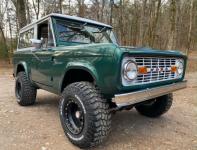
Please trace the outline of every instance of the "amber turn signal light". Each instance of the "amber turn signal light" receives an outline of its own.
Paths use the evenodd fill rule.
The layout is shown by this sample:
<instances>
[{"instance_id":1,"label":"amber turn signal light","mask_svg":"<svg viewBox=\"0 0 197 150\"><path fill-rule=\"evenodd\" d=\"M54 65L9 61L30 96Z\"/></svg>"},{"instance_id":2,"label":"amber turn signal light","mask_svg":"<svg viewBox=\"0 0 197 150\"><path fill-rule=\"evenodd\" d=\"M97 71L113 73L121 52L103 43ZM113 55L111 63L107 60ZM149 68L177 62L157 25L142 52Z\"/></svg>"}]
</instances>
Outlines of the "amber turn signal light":
<instances>
[{"instance_id":1,"label":"amber turn signal light","mask_svg":"<svg viewBox=\"0 0 197 150\"><path fill-rule=\"evenodd\" d=\"M139 73L142 74L147 74L147 67L143 66L144 67L139 67L138 70Z\"/></svg>"},{"instance_id":2,"label":"amber turn signal light","mask_svg":"<svg viewBox=\"0 0 197 150\"><path fill-rule=\"evenodd\" d=\"M177 67L175 66L171 66L171 72L175 73L177 71Z\"/></svg>"}]
</instances>

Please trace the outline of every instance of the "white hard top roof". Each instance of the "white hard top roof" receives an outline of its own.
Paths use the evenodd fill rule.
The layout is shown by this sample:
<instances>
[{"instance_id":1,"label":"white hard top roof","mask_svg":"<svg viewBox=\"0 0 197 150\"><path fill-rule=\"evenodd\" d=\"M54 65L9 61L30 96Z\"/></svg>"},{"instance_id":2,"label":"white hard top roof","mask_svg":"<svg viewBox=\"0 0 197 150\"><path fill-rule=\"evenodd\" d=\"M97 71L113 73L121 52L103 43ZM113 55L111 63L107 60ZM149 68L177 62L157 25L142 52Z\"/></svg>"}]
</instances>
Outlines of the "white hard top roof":
<instances>
[{"instance_id":1,"label":"white hard top roof","mask_svg":"<svg viewBox=\"0 0 197 150\"><path fill-rule=\"evenodd\" d=\"M93 20L80 17L75 16L65 15L56 13L52 13L48 15L47 15L40 19L36 20L36 21L29 24L21 29L20 28L20 32L25 30L29 28L35 24L40 22L48 18L49 17L56 17L63 18L71 20L73 20L81 22L85 22L96 25L100 26L109 27L107 28L112 28L112 26L99 22Z\"/></svg>"}]
</instances>

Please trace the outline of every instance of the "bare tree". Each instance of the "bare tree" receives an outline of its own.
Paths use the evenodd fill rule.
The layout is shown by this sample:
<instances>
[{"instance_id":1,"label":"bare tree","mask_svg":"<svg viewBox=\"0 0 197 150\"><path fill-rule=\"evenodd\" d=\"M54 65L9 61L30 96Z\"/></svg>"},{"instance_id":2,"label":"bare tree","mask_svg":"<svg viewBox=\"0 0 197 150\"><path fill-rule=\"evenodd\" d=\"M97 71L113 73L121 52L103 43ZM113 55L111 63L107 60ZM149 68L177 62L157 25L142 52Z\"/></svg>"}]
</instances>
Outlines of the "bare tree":
<instances>
[{"instance_id":1,"label":"bare tree","mask_svg":"<svg viewBox=\"0 0 197 150\"><path fill-rule=\"evenodd\" d=\"M176 21L175 23L176 19L175 16L176 18L176 0L170 0L170 26L171 24L170 30L170 34L168 43L168 47L166 48L170 49L174 49L175 43L175 33Z\"/></svg>"},{"instance_id":2,"label":"bare tree","mask_svg":"<svg viewBox=\"0 0 197 150\"><path fill-rule=\"evenodd\" d=\"M1 3L0 6L0 38L3 42L4 43L4 47L5 49L4 50L6 54L7 56L8 54L7 43L5 35L3 30L4 26L4 20L3 22L5 15L5 14L7 10L8 2L6 1L3 2L5 3Z\"/></svg>"},{"instance_id":3,"label":"bare tree","mask_svg":"<svg viewBox=\"0 0 197 150\"><path fill-rule=\"evenodd\" d=\"M101 13L101 20L103 23L104 19L104 12L105 4L106 6L105 0L102 0ZM111 10L113 7L113 5L111 5ZM112 15L112 9L111 11L111 17ZM111 1L112 1L113 0L111 0ZM112 24L112 21L111 22Z\"/></svg>"},{"instance_id":4,"label":"bare tree","mask_svg":"<svg viewBox=\"0 0 197 150\"><path fill-rule=\"evenodd\" d=\"M85 16L85 7L84 0L77 0L78 4L78 16L83 17Z\"/></svg>"},{"instance_id":5,"label":"bare tree","mask_svg":"<svg viewBox=\"0 0 197 150\"><path fill-rule=\"evenodd\" d=\"M40 11L40 0L35 0L37 1L32 0L33 4L33 7L36 15L36 19L40 18L39 17Z\"/></svg>"},{"instance_id":6,"label":"bare tree","mask_svg":"<svg viewBox=\"0 0 197 150\"><path fill-rule=\"evenodd\" d=\"M155 32L156 30L159 17L161 4L161 0L157 0L157 5L155 14L153 20L150 33L150 39L149 44L152 48L154 46L155 38L156 34L155 36Z\"/></svg>"},{"instance_id":7,"label":"bare tree","mask_svg":"<svg viewBox=\"0 0 197 150\"><path fill-rule=\"evenodd\" d=\"M25 1L23 0L12 0L13 3L16 9L16 15L18 23L19 28L21 28L25 26L27 24L26 13Z\"/></svg>"},{"instance_id":8,"label":"bare tree","mask_svg":"<svg viewBox=\"0 0 197 150\"><path fill-rule=\"evenodd\" d=\"M112 26L113 13L114 0L110 0L110 23Z\"/></svg>"},{"instance_id":9,"label":"bare tree","mask_svg":"<svg viewBox=\"0 0 197 150\"><path fill-rule=\"evenodd\" d=\"M188 56L189 49L190 51L191 41L191 37L192 29L193 21L192 23L193 19L193 12L194 6L193 8L194 2L194 0L191 0L190 3L190 10L189 19L190 17L189 22L189 27L188 34L187 45L187 49L186 53Z\"/></svg>"},{"instance_id":10,"label":"bare tree","mask_svg":"<svg viewBox=\"0 0 197 150\"><path fill-rule=\"evenodd\" d=\"M140 21L140 28L139 37L140 35L139 45L144 45L144 39L146 30L147 26L146 28L147 24L147 19L146 21L147 12L147 0L143 0L142 3L142 7Z\"/></svg>"},{"instance_id":11,"label":"bare tree","mask_svg":"<svg viewBox=\"0 0 197 150\"><path fill-rule=\"evenodd\" d=\"M59 8L59 13L63 14L62 13L62 4L63 0L59 0L58 6Z\"/></svg>"},{"instance_id":12,"label":"bare tree","mask_svg":"<svg viewBox=\"0 0 197 150\"><path fill-rule=\"evenodd\" d=\"M91 0L87 1L83 0L70 0L66 1L62 0L53 0L49 1L41 0L3 0L0 4L0 34L1 42L5 43L8 49L10 44L9 42L13 43L17 40L18 30L35 19L53 12L66 13L66 14L75 15L100 21L112 25L115 32L118 36L122 45L150 46L150 47L162 49L186 49L187 54L189 50L197 48L197 28L195 28L197 25L197 0L190 0L186 1L182 0L120 0ZM9 5L5 7L5 3L10 3Z\"/></svg>"},{"instance_id":13,"label":"bare tree","mask_svg":"<svg viewBox=\"0 0 197 150\"><path fill-rule=\"evenodd\" d=\"M27 13L27 23L29 24L31 21L30 10L29 5L29 1L27 0L25 0L25 5Z\"/></svg>"},{"instance_id":14,"label":"bare tree","mask_svg":"<svg viewBox=\"0 0 197 150\"><path fill-rule=\"evenodd\" d=\"M24 0L17 0L17 16L19 24L19 28L21 28L25 26L27 24L26 15L25 3Z\"/></svg>"}]
</instances>

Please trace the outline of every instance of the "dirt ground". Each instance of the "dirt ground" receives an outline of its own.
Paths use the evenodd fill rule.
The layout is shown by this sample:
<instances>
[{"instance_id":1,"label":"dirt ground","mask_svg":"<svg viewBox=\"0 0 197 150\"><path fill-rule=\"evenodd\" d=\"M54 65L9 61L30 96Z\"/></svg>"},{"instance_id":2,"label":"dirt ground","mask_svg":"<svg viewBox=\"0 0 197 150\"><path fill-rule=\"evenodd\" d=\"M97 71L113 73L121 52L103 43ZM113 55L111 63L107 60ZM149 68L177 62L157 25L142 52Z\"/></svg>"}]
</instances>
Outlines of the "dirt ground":
<instances>
[{"instance_id":1,"label":"dirt ground","mask_svg":"<svg viewBox=\"0 0 197 150\"><path fill-rule=\"evenodd\" d=\"M174 149L183 150L197 150L197 71L192 68L197 66L197 57L192 57L192 62L196 64L189 65L192 71L187 72L186 78L188 81L188 87L185 89L174 93L174 100L173 105L169 112L157 119L152 119L139 115L135 110L118 112L113 116L112 125L112 129L107 141L100 146L93 149L98 150L119 150L123 149L142 150L176 150ZM65 137L60 123L58 111L58 103L59 97L57 96L41 90L38 91L37 100L36 104L34 106L22 107L16 103L14 93L14 80L12 76L12 69L8 67L1 67L0 68L0 150L74 150L78 148L71 144L66 137Z\"/></svg>"}]
</instances>

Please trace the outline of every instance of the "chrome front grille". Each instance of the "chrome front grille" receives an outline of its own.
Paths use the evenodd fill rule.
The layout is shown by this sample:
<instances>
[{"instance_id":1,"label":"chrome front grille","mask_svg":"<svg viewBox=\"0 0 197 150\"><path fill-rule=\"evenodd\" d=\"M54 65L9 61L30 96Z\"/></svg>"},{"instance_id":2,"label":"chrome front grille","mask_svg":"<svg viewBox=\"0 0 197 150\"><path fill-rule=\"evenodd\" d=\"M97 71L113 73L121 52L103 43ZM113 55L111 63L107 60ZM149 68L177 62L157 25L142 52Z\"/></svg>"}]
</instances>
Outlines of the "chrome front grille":
<instances>
[{"instance_id":1,"label":"chrome front grille","mask_svg":"<svg viewBox=\"0 0 197 150\"><path fill-rule=\"evenodd\" d=\"M176 58L171 58L153 57L134 57L135 61L138 67L146 67L147 69L147 73L143 74L138 74L137 79L133 82L136 84L142 84L147 83L158 82L163 81L176 79L176 75L175 73L171 71L171 67L176 65Z\"/></svg>"}]
</instances>

